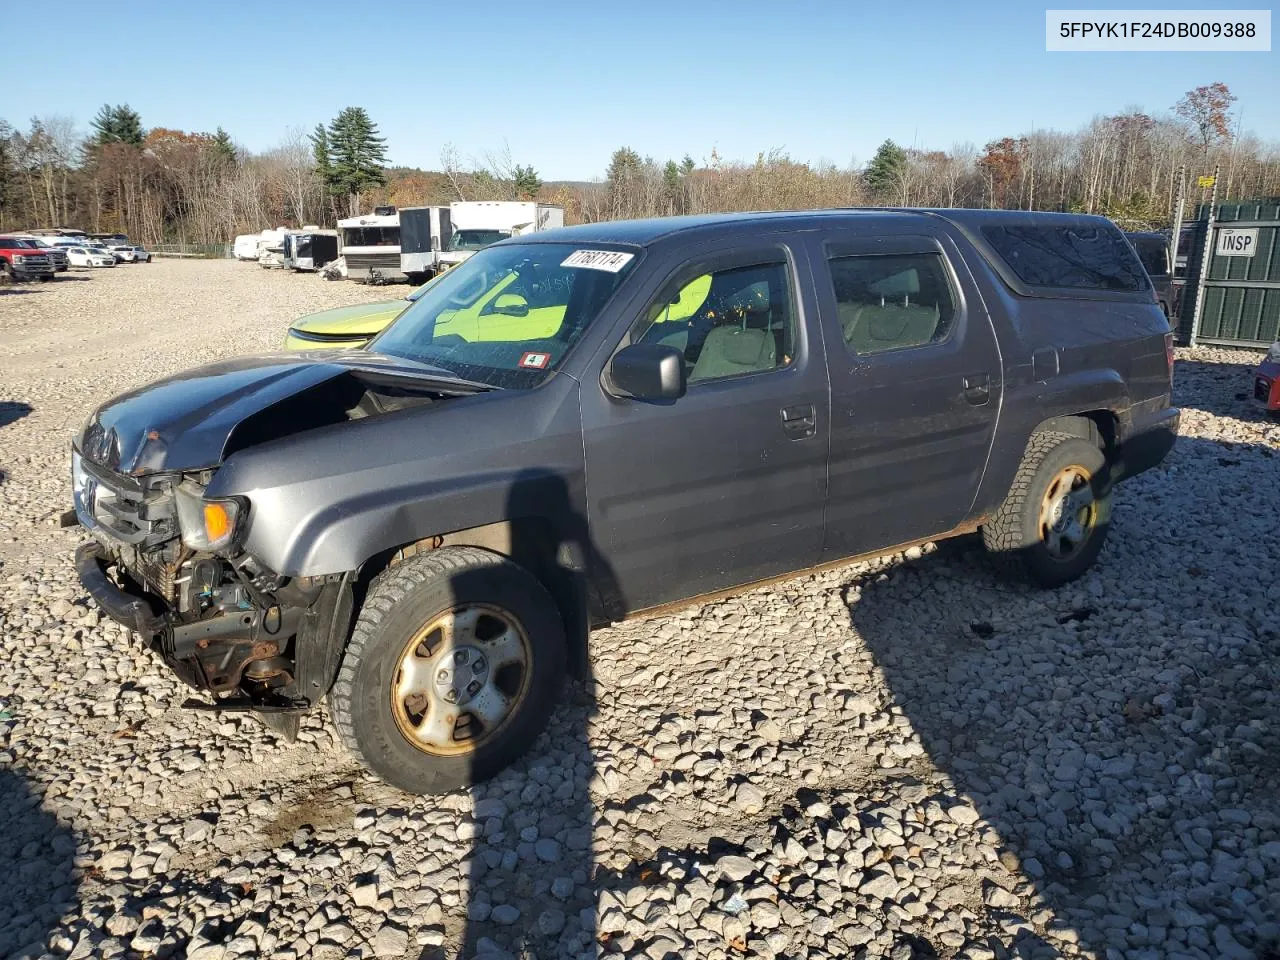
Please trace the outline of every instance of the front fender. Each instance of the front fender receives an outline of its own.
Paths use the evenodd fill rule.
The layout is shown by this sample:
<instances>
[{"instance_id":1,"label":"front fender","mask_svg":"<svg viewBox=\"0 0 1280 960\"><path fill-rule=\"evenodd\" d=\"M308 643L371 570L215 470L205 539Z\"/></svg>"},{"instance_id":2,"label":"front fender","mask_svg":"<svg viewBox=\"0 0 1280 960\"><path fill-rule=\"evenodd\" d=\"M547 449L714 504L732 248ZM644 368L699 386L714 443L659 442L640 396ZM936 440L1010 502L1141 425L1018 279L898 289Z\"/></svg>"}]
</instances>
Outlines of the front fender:
<instances>
[{"instance_id":1,"label":"front fender","mask_svg":"<svg viewBox=\"0 0 1280 960\"><path fill-rule=\"evenodd\" d=\"M421 408L329 426L237 451L217 471L207 490L210 497L240 496L250 503L243 547L273 571L288 576L329 576L354 570L379 553L432 536L529 515L564 518L585 528L584 470L577 382L559 375L534 391L502 392L443 401Z\"/></svg>"}]
</instances>

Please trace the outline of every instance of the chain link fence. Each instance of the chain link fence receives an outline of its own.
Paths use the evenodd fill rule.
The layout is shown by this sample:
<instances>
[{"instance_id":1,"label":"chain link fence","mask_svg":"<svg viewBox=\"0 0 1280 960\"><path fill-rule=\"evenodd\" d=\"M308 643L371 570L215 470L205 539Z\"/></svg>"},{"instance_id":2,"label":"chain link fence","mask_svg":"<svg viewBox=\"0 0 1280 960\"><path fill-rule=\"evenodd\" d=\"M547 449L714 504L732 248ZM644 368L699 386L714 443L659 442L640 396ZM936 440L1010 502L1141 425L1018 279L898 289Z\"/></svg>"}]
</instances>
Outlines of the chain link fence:
<instances>
[{"instance_id":1,"label":"chain link fence","mask_svg":"<svg viewBox=\"0 0 1280 960\"><path fill-rule=\"evenodd\" d=\"M152 254L158 257L224 259L232 257L232 245L227 243L207 244L173 243L163 243L152 245L147 248Z\"/></svg>"}]
</instances>

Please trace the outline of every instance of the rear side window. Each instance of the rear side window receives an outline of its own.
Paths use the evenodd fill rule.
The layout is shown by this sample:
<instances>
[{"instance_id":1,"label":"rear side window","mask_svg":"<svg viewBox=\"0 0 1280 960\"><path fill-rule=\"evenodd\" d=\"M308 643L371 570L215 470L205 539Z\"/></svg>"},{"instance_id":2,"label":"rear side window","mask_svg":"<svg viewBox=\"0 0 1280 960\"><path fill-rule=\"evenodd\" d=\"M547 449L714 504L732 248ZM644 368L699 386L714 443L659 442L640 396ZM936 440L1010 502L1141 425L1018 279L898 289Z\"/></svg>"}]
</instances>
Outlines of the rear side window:
<instances>
[{"instance_id":1,"label":"rear side window","mask_svg":"<svg viewBox=\"0 0 1280 960\"><path fill-rule=\"evenodd\" d=\"M840 257L829 261L839 320L846 346L856 355L870 355L937 342L947 336L955 316L954 300L940 254L907 254Z\"/></svg>"},{"instance_id":2,"label":"rear side window","mask_svg":"<svg viewBox=\"0 0 1280 960\"><path fill-rule=\"evenodd\" d=\"M1090 225L1020 225L998 226L991 225L981 228L985 238L1021 281L1031 286L1120 291L1138 291L1146 288L1145 271L1121 233Z\"/></svg>"}]
</instances>

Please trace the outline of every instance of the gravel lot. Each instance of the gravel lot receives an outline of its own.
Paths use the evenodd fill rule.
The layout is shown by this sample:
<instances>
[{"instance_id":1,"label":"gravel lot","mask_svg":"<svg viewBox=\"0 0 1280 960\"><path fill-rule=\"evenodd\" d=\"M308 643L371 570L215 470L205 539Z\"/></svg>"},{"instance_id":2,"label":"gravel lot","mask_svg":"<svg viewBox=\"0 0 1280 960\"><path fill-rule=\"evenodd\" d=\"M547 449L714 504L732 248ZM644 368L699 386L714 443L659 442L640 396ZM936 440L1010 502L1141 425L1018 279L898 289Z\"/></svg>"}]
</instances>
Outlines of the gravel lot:
<instances>
[{"instance_id":1,"label":"gravel lot","mask_svg":"<svg viewBox=\"0 0 1280 960\"><path fill-rule=\"evenodd\" d=\"M1185 434L1167 464L1120 489L1110 543L1090 576L1058 592L1036 592L999 582L969 542L959 541L797 580L593 635L595 681L576 689L532 757L471 794L421 800L388 790L353 766L320 715L306 720L299 743L283 745L253 720L181 710L186 691L126 633L88 607L69 563L77 535L50 522L69 504L68 440L95 402L166 373L226 354L274 348L292 317L309 310L407 292L268 272L234 262L158 262L0 291L0 956L147 957L587 957L968 957L1263 958L1280 956L1280 426L1260 418L1244 400L1254 353L1182 351L1176 381Z\"/></svg>"}]
</instances>

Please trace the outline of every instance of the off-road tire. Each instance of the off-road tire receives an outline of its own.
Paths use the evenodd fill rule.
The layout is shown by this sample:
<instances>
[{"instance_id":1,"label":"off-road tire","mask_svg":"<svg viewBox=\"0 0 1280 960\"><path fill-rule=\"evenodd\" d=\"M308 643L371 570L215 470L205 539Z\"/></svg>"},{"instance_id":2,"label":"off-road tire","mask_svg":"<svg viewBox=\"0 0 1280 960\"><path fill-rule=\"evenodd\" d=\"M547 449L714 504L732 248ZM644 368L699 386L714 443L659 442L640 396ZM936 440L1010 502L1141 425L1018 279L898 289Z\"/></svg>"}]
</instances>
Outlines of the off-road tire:
<instances>
[{"instance_id":1,"label":"off-road tire","mask_svg":"<svg viewBox=\"0 0 1280 960\"><path fill-rule=\"evenodd\" d=\"M565 674L566 646L563 624L552 598L533 575L505 557L474 547L448 547L412 557L386 570L372 584L360 612L337 677L329 694L330 710L339 735L351 753L384 781L413 794L439 794L480 782L503 770L528 750L545 727L555 707ZM497 605L516 618L527 635L531 651L525 695L493 737L468 754L440 756L419 750L402 733L395 718L391 689L403 650L415 631L446 611L466 603Z\"/></svg>"},{"instance_id":2,"label":"off-road tire","mask_svg":"<svg viewBox=\"0 0 1280 960\"><path fill-rule=\"evenodd\" d=\"M1103 546L1109 525L1111 486L1107 457L1096 443L1075 435L1046 431L1032 434L1006 499L982 528L984 544L994 564L1003 574L1025 580L1043 588L1055 588L1079 578L1092 566ZM1062 560L1053 556L1044 542L1040 527L1042 501L1055 477L1074 464L1083 467L1091 474L1097 517L1085 541L1073 556Z\"/></svg>"}]
</instances>

